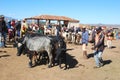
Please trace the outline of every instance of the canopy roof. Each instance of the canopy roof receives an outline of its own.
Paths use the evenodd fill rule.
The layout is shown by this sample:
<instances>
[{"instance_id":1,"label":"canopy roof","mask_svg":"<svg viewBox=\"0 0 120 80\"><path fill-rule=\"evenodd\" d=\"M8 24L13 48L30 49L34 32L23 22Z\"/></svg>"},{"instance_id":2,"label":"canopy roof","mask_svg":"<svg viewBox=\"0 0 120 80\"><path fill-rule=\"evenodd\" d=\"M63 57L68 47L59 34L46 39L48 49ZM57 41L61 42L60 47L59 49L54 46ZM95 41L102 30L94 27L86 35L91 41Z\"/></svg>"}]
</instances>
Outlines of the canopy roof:
<instances>
[{"instance_id":1,"label":"canopy roof","mask_svg":"<svg viewBox=\"0 0 120 80\"><path fill-rule=\"evenodd\" d=\"M74 19L67 17L63 16L59 16L49 15L42 15L38 16L34 16L29 18L24 18L28 20L29 19L42 20L57 20L64 21L75 22L79 22L79 20Z\"/></svg>"}]
</instances>

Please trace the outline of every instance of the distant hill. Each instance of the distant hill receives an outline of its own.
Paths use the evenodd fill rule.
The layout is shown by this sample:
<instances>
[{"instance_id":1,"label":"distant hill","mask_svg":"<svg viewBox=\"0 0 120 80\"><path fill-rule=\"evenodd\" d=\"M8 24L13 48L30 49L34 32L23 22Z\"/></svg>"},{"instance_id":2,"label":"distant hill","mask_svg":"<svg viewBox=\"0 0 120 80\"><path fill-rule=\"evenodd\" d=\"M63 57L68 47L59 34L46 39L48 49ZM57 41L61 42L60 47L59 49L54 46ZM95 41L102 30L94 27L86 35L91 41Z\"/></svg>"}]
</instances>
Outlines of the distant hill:
<instances>
[{"instance_id":1,"label":"distant hill","mask_svg":"<svg viewBox=\"0 0 120 80\"><path fill-rule=\"evenodd\" d=\"M18 20L18 19L6 16L5 17L5 21L7 22L13 20L11 19L17 20Z\"/></svg>"},{"instance_id":2,"label":"distant hill","mask_svg":"<svg viewBox=\"0 0 120 80\"><path fill-rule=\"evenodd\" d=\"M120 24L87 24L85 25L94 26L103 26L116 28L120 28Z\"/></svg>"}]
</instances>

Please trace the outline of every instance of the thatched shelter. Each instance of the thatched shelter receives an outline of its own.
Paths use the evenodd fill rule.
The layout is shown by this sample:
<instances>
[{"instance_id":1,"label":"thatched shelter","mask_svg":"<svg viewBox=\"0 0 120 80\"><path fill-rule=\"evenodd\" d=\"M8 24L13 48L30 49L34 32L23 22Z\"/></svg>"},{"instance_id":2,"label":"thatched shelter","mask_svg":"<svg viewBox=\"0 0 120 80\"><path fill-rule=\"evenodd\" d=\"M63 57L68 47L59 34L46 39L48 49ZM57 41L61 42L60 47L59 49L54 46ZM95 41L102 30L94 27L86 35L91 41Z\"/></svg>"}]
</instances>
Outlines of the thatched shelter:
<instances>
[{"instance_id":1,"label":"thatched shelter","mask_svg":"<svg viewBox=\"0 0 120 80\"><path fill-rule=\"evenodd\" d=\"M39 16L35 16L28 18L24 18L27 20L37 20L38 26L39 24L39 20L46 20L46 25L48 22L49 24L51 20L58 21L60 24L60 21L64 21L62 22L67 23L67 25L71 26L69 25L75 25L76 27L76 23L79 24L79 20L78 20L64 16L60 16L48 15L41 15Z\"/></svg>"}]
</instances>

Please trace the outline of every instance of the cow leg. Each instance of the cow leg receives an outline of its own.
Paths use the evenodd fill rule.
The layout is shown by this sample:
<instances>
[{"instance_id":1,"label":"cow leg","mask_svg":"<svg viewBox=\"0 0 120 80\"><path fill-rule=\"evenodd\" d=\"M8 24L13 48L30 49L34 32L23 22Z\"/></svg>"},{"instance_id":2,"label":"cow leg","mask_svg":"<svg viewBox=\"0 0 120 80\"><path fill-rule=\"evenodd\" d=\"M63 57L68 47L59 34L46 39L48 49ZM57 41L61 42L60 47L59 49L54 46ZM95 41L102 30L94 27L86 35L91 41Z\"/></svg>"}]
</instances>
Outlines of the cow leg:
<instances>
[{"instance_id":1,"label":"cow leg","mask_svg":"<svg viewBox=\"0 0 120 80\"><path fill-rule=\"evenodd\" d=\"M49 64L50 60L49 62L49 56L47 55L46 59L47 61L45 62Z\"/></svg>"},{"instance_id":2,"label":"cow leg","mask_svg":"<svg viewBox=\"0 0 120 80\"><path fill-rule=\"evenodd\" d=\"M60 69L62 69L61 65L62 63L62 59L63 58L59 57L59 65Z\"/></svg>"},{"instance_id":3,"label":"cow leg","mask_svg":"<svg viewBox=\"0 0 120 80\"><path fill-rule=\"evenodd\" d=\"M52 55L51 50L46 51L48 52L49 60L48 68L51 68L52 66L53 59Z\"/></svg>"},{"instance_id":4,"label":"cow leg","mask_svg":"<svg viewBox=\"0 0 120 80\"><path fill-rule=\"evenodd\" d=\"M30 52L29 57L29 67L32 68L32 58L33 56Z\"/></svg>"},{"instance_id":5,"label":"cow leg","mask_svg":"<svg viewBox=\"0 0 120 80\"><path fill-rule=\"evenodd\" d=\"M48 68L51 68L52 66L52 55L49 55L49 61Z\"/></svg>"},{"instance_id":6,"label":"cow leg","mask_svg":"<svg viewBox=\"0 0 120 80\"><path fill-rule=\"evenodd\" d=\"M66 57L66 53L64 52L62 52L59 58L59 67L62 69L61 63L62 65L62 59L64 62L65 66L64 70L68 69L67 68L67 64Z\"/></svg>"},{"instance_id":7,"label":"cow leg","mask_svg":"<svg viewBox=\"0 0 120 80\"><path fill-rule=\"evenodd\" d=\"M18 56L19 56L23 53L21 52L22 50L22 46L18 47L20 48L17 47L17 52L18 50L17 55Z\"/></svg>"},{"instance_id":8,"label":"cow leg","mask_svg":"<svg viewBox=\"0 0 120 80\"><path fill-rule=\"evenodd\" d=\"M40 64L40 62L42 59L42 53L40 51L38 54L38 60L37 58L38 64Z\"/></svg>"},{"instance_id":9,"label":"cow leg","mask_svg":"<svg viewBox=\"0 0 120 80\"><path fill-rule=\"evenodd\" d=\"M34 66L38 65L37 64L37 51L36 53L34 50L32 59L34 62Z\"/></svg>"},{"instance_id":10,"label":"cow leg","mask_svg":"<svg viewBox=\"0 0 120 80\"><path fill-rule=\"evenodd\" d=\"M49 57L47 52L45 52L44 55L45 64L49 64ZM53 57L52 56L52 58L53 58Z\"/></svg>"},{"instance_id":11,"label":"cow leg","mask_svg":"<svg viewBox=\"0 0 120 80\"><path fill-rule=\"evenodd\" d=\"M65 66L64 70L68 69L67 68L67 64L66 53L64 51L64 56Z\"/></svg>"},{"instance_id":12,"label":"cow leg","mask_svg":"<svg viewBox=\"0 0 120 80\"><path fill-rule=\"evenodd\" d=\"M53 66L56 66L58 64L58 60L56 58L56 54L54 52L53 57Z\"/></svg>"},{"instance_id":13,"label":"cow leg","mask_svg":"<svg viewBox=\"0 0 120 80\"><path fill-rule=\"evenodd\" d=\"M37 58L36 52L31 52L29 55L29 67L31 68L37 64L37 60L36 62ZM33 62L34 60L34 64L33 66Z\"/></svg>"}]
</instances>

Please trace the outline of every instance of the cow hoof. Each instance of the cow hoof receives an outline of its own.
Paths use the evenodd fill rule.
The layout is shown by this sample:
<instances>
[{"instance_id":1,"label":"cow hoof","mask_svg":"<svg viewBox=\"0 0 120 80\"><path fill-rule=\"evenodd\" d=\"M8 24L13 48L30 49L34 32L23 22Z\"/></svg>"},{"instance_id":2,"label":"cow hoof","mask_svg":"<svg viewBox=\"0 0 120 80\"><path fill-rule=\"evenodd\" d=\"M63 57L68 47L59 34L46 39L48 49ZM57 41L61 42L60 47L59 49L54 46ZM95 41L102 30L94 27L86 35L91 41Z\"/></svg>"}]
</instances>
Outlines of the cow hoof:
<instances>
[{"instance_id":1,"label":"cow hoof","mask_svg":"<svg viewBox=\"0 0 120 80\"><path fill-rule=\"evenodd\" d=\"M38 62L35 62L35 66L39 65L38 64Z\"/></svg>"},{"instance_id":2,"label":"cow hoof","mask_svg":"<svg viewBox=\"0 0 120 80\"><path fill-rule=\"evenodd\" d=\"M20 56L20 54L17 54L17 56Z\"/></svg>"},{"instance_id":3,"label":"cow hoof","mask_svg":"<svg viewBox=\"0 0 120 80\"><path fill-rule=\"evenodd\" d=\"M59 66L60 69L64 68L60 66Z\"/></svg>"},{"instance_id":4,"label":"cow hoof","mask_svg":"<svg viewBox=\"0 0 120 80\"><path fill-rule=\"evenodd\" d=\"M29 68L32 68L32 66L29 66Z\"/></svg>"},{"instance_id":5,"label":"cow hoof","mask_svg":"<svg viewBox=\"0 0 120 80\"><path fill-rule=\"evenodd\" d=\"M26 57L29 57L27 54Z\"/></svg>"},{"instance_id":6,"label":"cow hoof","mask_svg":"<svg viewBox=\"0 0 120 80\"><path fill-rule=\"evenodd\" d=\"M29 68L32 68L32 62L29 62Z\"/></svg>"},{"instance_id":7,"label":"cow hoof","mask_svg":"<svg viewBox=\"0 0 120 80\"><path fill-rule=\"evenodd\" d=\"M67 70L69 68L64 68L64 70Z\"/></svg>"},{"instance_id":8,"label":"cow hoof","mask_svg":"<svg viewBox=\"0 0 120 80\"><path fill-rule=\"evenodd\" d=\"M53 66L49 65L48 68L51 68Z\"/></svg>"},{"instance_id":9,"label":"cow hoof","mask_svg":"<svg viewBox=\"0 0 120 80\"><path fill-rule=\"evenodd\" d=\"M37 60L37 61L38 66L41 62L40 60Z\"/></svg>"},{"instance_id":10,"label":"cow hoof","mask_svg":"<svg viewBox=\"0 0 120 80\"><path fill-rule=\"evenodd\" d=\"M23 53L24 56L26 53Z\"/></svg>"}]
</instances>

